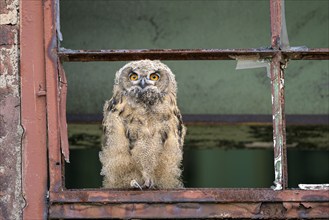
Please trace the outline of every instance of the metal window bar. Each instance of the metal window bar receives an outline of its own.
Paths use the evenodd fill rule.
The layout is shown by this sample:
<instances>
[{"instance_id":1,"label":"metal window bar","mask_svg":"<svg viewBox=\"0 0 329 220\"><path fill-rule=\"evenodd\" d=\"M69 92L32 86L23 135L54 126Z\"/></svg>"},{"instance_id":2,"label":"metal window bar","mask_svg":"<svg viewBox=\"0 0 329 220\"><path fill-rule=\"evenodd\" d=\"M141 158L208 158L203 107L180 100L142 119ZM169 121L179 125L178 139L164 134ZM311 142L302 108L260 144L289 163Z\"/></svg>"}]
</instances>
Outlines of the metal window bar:
<instances>
[{"instance_id":1,"label":"metal window bar","mask_svg":"<svg viewBox=\"0 0 329 220\"><path fill-rule=\"evenodd\" d=\"M280 50L281 43L282 23L281 19L282 17L282 1L271 1L270 9L271 15L271 44L272 48L278 50L272 58L270 69L271 84L272 90L271 94L272 98L272 106L273 128L274 156L274 169L275 175L274 186L276 190L286 189L288 185L287 160L286 137L285 131L286 127L285 117L284 110L285 103L284 90L284 71L285 61Z\"/></svg>"},{"instance_id":2,"label":"metal window bar","mask_svg":"<svg viewBox=\"0 0 329 220\"><path fill-rule=\"evenodd\" d=\"M56 218L191 218L329 218L329 199L328 190L287 190L287 168L285 138L284 89L283 81L285 59L329 59L329 48L324 48L295 51L280 49L281 15L281 0L270 0L272 43L272 48L264 49L218 50L119 50L97 51L76 51L64 49L58 49L57 45L56 30L48 27L56 27L56 5L59 1L44 0L44 12L46 68L49 162L49 176L50 180L49 199L49 218ZM59 60L66 61L109 61L142 59L146 58L166 60L225 60L236 59L237 56L248 56L271 59L271 73L273 104L274 153L276 174L275 180L277 191L270 189L193 189L171 190L155 190L145 191L100 189L82 190L67 190L63 184L64 172L63 168L64 160L60 150L67 152L66 146L61 145L61 115L65 106L59 104L63 97L59 96L60 81L58 77L63 74Z\"/></svg>"},{"instance_id":3,"label":"metal window bar","mask_svg":"<svg viewBox=\"0 0 329 220\"><path fill-rule=\"evenodd\" d=\"M323 48L305 49L297 51L288 49L283 51L278 48L256 49L187 49L183 50L175 49L153 50L100 50L96 51L90 50L75 50L60 48L58 52L58 55L63 62L79 62L102 61L124 61L146 59L173 60L234 60L240 56L250 57L260 59L272 59L276 54L280 52L284 59L301 60L329 60L329 48Z\"/></svg>"}]
</instances>

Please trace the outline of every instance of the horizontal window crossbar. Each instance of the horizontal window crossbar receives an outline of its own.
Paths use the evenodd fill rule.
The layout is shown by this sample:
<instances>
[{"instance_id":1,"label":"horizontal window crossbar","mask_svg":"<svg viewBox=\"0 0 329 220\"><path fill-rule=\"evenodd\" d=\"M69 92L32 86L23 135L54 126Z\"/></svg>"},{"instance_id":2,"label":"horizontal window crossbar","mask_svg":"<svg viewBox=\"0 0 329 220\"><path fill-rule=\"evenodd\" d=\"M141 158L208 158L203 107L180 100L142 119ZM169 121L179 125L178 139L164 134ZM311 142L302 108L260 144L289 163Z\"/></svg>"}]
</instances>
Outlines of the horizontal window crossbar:
<instances>
[{"instance_id":1,"label":"horizontal window crossbar","mask_svg":"<svg viewBox=\"0 0 329 220\"><path fill-rule=\"evenodd\" d=\"M300 49L282 50L283 57L287 59L296 60L329 60L329 48L314 48L310 49Z\"/></svg>"},{"instance_id":2,"label":"horizontal window crossbar","mask_svg":"<svg viewBox=\"0 0 329 220\"><path fill-rule=\"evenodd\" d=\"M176 60L235 60L237 56L252 56L256 59L262 59L269 58L273 55L273 50L269 49L165 49L161 50L153 49L129 50L100 50L96 51L90 50L77 50L63 49L61 48L58 54L63 61L121 61L136 60L145 59Z\"/></svg>"},{"instance_id":3,"label":"horizontal window crossbar","mask_svg":"<svg viewBox=\"0 0 329 220\"><path fill-rule=\"evenodd\" d=\"M286 59L305 60L325 60L329 59L329 48L304 49L294 50L285 50L283 51L266 48L248 49L164 49L160 50L154 49L128 50L124 50L120 49L116 50L75 50L60 48L58 54L62 61L67 62L77 62L100 61L122 61L146 59L173 60L226 60L247 59L268 59L273 57L275 53L281 52Z\"/></svg>"},{"instance_id":4,"label":"horizontal window crossbar","mask_svg":"<svg viewBox=\"0 0 329 220\"><path fill-rule=\"evenodd\" d=\"M197 189L189 188L190 189L170 190L147 190L143 191L137 190L114 190L104 189L72 190L66 190L59 192L50 192L50 198L52 203L105 203L139 203L143 202L148 203L168 203L177 202L184 203L197 202L201 203L222 202L226 203L231 202L329 202L329 198L328 191L324 190L282 190L278 191L270 189L257 189L253 188L247 189L209 189L205 188L201 189Z\"/></svg>"}]
</instances>

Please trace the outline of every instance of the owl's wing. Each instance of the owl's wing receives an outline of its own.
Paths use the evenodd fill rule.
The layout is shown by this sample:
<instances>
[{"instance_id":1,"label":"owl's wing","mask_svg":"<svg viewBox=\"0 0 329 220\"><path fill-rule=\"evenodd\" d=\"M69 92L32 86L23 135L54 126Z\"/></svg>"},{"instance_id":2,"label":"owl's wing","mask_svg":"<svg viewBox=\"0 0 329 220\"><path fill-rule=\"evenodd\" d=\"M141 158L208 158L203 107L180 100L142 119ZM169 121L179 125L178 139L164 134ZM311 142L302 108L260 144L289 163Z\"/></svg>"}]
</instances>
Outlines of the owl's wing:
<instances>
[{"instance_id":1,"label":"owl's wing","mask_svg":"<svg viewBox=\"0 0 329 220\"><path fill-rule=\"evenodd\" d=\"M176 116L178 122L177 126L178 134L178 141L180 148L183 148L184 140L186 132L186 127L183 125L182 116L178 108L176 108L175 112L174 110L175 118Z\"/></svg>"},{"instance_id":2,"label":"owl's wing","mask_svg":"<svg viewBox=\"0 0 329 220\"><path fill-rule=\"evenodd\" d=\"M111 148L113 149L114 148L118 150L125 150L129 149L129 144L128 140L126 136L125 127L123 121L119 115L118 113L117 106L117 102L115 98L111 98L113 99L106 101L106 102L103 109L103 136L102 145L103 149Z\"/></svg>"},{"instance_id":3,"label":"owl's wing","mask_svg":"<svg viewBox=\"0 0 329 220\"><path fill-rule=\"evenodd\" d=\"M101 173L104 177L103 183L104 187L113 188L127 188L131 187L131 182L135 177L130 174L131 167L133 163L131 162L132 160L130 153L129 146L129 141L127 137L124 124L124 120L122 118L119 114L123 105L120 101L117 104L117 99L113 98L105 103L104 107L103 132L103 137L102 150L99 155L100 160L102 164L102 168Z\"/></svg>"}]
</instances>

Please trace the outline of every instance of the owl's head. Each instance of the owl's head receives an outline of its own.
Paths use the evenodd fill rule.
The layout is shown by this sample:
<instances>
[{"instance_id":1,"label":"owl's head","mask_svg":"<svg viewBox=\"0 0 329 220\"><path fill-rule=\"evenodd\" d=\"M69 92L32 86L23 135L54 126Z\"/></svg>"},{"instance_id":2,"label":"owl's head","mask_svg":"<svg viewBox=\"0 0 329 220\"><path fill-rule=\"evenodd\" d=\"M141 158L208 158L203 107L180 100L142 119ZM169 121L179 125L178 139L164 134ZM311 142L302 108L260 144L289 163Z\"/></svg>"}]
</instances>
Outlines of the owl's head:
<instances>
[{"instance_id":1,"label":"owl's head","mask_svg":"<svg viewBox=\"0 0 329 220\"><path fill-rule=\"evenodd\" d=\"M141 102L152 105L163 98L166 94L171 93L176 94L176 88L177 88L174 74L171 71L166 65L157 60L141 60L131 62L122 67L116 74L115 83L115 88L116 92L120 92L124 95L137 102Z\"/></svg>"}]
</instances>

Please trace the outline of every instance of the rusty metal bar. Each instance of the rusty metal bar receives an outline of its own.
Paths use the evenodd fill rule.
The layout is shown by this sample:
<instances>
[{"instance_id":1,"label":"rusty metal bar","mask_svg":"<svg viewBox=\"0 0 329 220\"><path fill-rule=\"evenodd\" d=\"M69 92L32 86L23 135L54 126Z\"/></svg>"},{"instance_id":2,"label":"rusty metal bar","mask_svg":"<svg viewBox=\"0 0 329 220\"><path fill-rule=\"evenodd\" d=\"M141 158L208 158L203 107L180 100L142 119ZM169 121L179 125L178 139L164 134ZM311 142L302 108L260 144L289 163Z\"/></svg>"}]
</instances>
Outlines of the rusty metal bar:
<instances>
[{"instance_id":1,"label":"rusty metal bar","mask_svg":"<svg viewBox=\"0 0 329 220\"><path fill-rule=\"evenodd\" d=\"M275 191L271 189L206 189L208 188L199 189L187 188L189 189L173 190L147 190L143 191L135 190L113 190L107 189L71 190L67 190L60 192L50 192L51 202L54 203L130 203L170 203L174 202L185 203L190 203L194 202L203 203L216 203L220 202L224 203L241 202L247 203L258 202L329 202L329 194L328 190L283 190Z\"/></svg>"},{"instance_id":2,"label":"rusty metal bar","mask_svg":"<svg viewBox=\"0 0 329 220\"><path fill-rule=\"evenodd\" d=\"M274 169L275 173L274 188L276 190L286 189L288 186L287 161L285 124L284 103L284 74L283 67L285 62L282 55L280 50L272 58L270 71L271 73L272 101L273 130L274 154ZM284 7L281 0L270 0L271 24L271 44L273 49L280 49L280 44L281 26L281 19L282 7Z\"/></svg>"},{"instance_id":3,"label":"rusty metal bar","mask_svg":"<svg viewBox=\"0 0 329 220\"><path fill-rule=\"evenodd\" d=\"M158 218L267 218L278 218L282 219L293 218L329 218L329 195L327 190L286 190L274 191L270 189L196 189L174 190L156 190L140 191L96 189L94 190L68 190L58 193L50 193L51 198L50 211L50 218Z\"/></svg>"},{"instance_id":4,"label":"rusty metal bar","mask_svg":"<svg viewBox=\"0 0 329 220\"><path fill-rule=\"evenodd\" d=\"M58 1L46 0L44 2L44 28L45 50L46 79L47 85L47 111L48 133L48 145L49 159L48 163L49 171L50 191L61 191L63 186L62 183L62 163L60 147L60 117L59 102L60 104L59 95L59 84L58 80L59 76L59 71L57 63L58 62L57 53L57 46L56 29L54 28L56 23L56 4L58 4Z\"/></svg>"},{"instance_id":5,"label":"rusty metal bar","mask_svg":"<svg viewBox=\"0 0 329 220\"><path fill-rule=\"evenodd\" d=\"M256 59L264 59L269 58L273 55L273 51L269 49L178 49L148 50L149 49L141 50L101 50L97 51L87 50L73 50L61 48L59 52L59 55L62 61L106 61L123 61L132 60L149 59L172 60L234 60L240 56L250 56Z\"/></svg>"},{"instance_id":6,"label":"rusty metal bar","mask_svg":"<svg viewBox=\"0 0 329 220\"><path fill-rule=\"evenodd\" d=\"M175 60L234 60L238 57L242 56L247 57L251 57L254 59L268 59L273 57L277 50L260 48L258 49L180 49L146 50L80 50L74 50L61 48L58 54L62 61L67 62L77 62L100 61L123 61L145 59ZM282 51L282 53L285 59L304 60L325 60L329 59L329 48L316 48L310 49L304 48L298 50L294 49Z\"/></svg>"},{"instance_id":7,"label":"rusty metal bar","mask_svg":"<svg viewBox=\"0 0 329 220\"><path fill-rule=\"evenodd\" d=\"M285 126L284 101L284 73L281 67L281 55L280 53L271 61L271 74L272 96L272 106L273 128L273 132L274 154L274 160L275 182L274 180L275 188L273 189L284 189L288 187L287 164L286 135Z\"/></svg>"},{"instance_id":8,"label":"rusty metal bar","mask_svg":"<svg viewBox=\"0 0 329 220\"><path fill-rule=\"evenodd\" d=\"M291 47L293 48L283 50L281 51L283 58L287 60L329 60L329 48L313 48L309 49L305 48L300 49Z\"/></svg>"},{"instance_id":9,"label":"rusty metal bar","mask_svg":"<svg viewBox=\"0 0 329 220\"><path fill-rule=\"evenodd\" d=\"M304 218L328 219L329 216L328 211L329 203L316 203L308 202L304 203L294 202L258 202L256 203L184 203L175 203L159 204L153 203L149 204L143 203L111 204L55 204L50 207L50 218L55 218L59 219L66 218L95 218L138 219L144 219L148 218L153 219L165 219L172 218L197 219L204 218L208 219L212 218L221 219L231 219L229 218L240 219L254 218L261 219L306 219Z\"/></svg>"},{"instance_id":10,"label":"rusty metal bar","mask_svg":"<svg viewBox=\"0 0 329 220\"><path fill-rule=\"evenodd\" d=\"M271 47L275 50L280 50L280 46L281 28L282 28L281 23L282 14L281 13L282 1L280 0L270 0L270 13L271 31Z\"/></svg>"},{"instance_id":11,"label":"rusty metal bar","mask_svg":"<svg viewBox=\"0 0 329 220\"><path fill-rule=\"evenodd\" d=\"M22 139L22 184L23 194L25 201L25 206L23 210L23 219L44 219L47 215L47 206L46 202L47 186L47 151L46 142L47 138L46 127L46 81L44 73L44 56L43 33L43 5L41 0L37 1L20 1L20 19L21 24L20 35L20 67L21 99L21 121L24 131ZM19 212L20 207L13 207Z\"/></svg>"}]
</instances>

